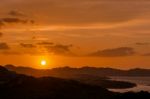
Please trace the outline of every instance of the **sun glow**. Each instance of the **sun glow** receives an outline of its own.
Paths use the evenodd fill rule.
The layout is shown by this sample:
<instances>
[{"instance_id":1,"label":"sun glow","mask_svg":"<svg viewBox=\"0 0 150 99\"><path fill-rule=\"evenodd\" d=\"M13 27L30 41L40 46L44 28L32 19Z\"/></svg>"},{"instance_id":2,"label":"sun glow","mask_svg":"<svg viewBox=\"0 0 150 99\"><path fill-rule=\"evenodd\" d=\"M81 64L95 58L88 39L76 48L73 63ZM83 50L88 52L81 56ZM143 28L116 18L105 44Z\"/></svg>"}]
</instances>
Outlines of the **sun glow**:
<instances>
[{"instance_id":1,"label":"sun glow","mask_svg":"<svg viewBox=\"0 0 150 99\"><path fill-rule=\"evenodd\" d=\"M50 56L44 55L46 56L39 56L37 57L36 55L35 60L35 64L36 62L35 66L39 69L48 69L53 67L54 61L51 56Z\"/></svg>"},{"instance_id":2,"label":"sun glow","mask_svg":"<svg viewBox=\"0 0 150 99\"><path fill-rule=\"evenodd\" d=\"M41 60L41 64L42 66L46 66L47 65L47 61L45 60Z\"/></svg>"}]
</instances>

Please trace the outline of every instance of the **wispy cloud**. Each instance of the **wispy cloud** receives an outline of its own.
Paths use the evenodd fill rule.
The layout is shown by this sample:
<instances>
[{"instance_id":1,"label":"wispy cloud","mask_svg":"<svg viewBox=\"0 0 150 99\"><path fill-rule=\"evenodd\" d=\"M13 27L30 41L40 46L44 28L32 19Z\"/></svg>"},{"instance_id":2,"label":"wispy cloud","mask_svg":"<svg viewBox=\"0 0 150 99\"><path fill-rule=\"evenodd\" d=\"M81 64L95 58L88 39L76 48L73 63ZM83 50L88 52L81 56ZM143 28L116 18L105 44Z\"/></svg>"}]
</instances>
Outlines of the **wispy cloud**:
<instances>
[{"instance_id":1,"label":"wispy cloud","mask_svg":"<svg viewBox=\"0 0 150 99\"><path fill-rule=\"evenodd\" d=\"M108 49L102 50L95 52L94 52L90 54L89 55L89 56L102 57L115 57L128 56L134 55L135 53L134 49L129 47L119 47L121 48Z\"/></svg>"},{"instance_id":2,"label":"wispy cloud","mask_svg":"<svg viewBox=\"0 0 150 99\"><path fill-rule=\"evenodd\" d=\"M10 10L12 11L8 12L8 15L15 17L25 17L26 15L22 12L15 10Z\"/></svg>"}]
</instances>

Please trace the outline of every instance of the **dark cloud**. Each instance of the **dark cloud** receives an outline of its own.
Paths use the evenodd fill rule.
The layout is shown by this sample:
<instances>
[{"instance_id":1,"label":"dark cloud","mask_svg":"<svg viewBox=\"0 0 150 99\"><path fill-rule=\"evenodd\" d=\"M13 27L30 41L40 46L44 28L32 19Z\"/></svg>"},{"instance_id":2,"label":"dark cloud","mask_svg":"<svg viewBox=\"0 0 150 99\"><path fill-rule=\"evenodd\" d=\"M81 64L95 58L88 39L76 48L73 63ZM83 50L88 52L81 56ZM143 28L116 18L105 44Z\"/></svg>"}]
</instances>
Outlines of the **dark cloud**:
<instances>
[{"instance_id":1,"label":"dark cloud","mask_svg":"<svg viewBox=\"0 0 150 99\"><path fill-rule=\"evenodd\" d=\"M44 41L36 44L41 45L45 45L43 46L48 45L53 45L55 43L51 42L48 42Z\"/></svg>"},{"instance_id":2,"label":"dark cloud","mask_svg":"<svg viewBox=\"0 0 150 99\"><path fill-rule=\"evenodd\" d=\"M133 48L127 47L119 47L121 48L107 49L95 52L89 55L90 56L103 57L114 57L125 56L129 56L135 54L135 52Z\"/></svg>"},{"instance_id":3,"label":"dark cloud","mask_svg":"<svg viewBox=\"0 0 150 99\"><path fill-rule=\"evenodd\" d=\"M137 42L136 45L150 45L150 43L146 42Z\"/></svg>"},{"instance_id":4,"label":"dark cloud","mask_svg":"<svg viewBox=\"0 0 150 99\"><path fill-rule=\"evenodd\" d=\"M8 15L16 17L22 17L27 16L25 14L16 10L13 10L9 12Z\"/></svg>"},{"instance_id":5,"label":"dark cloud","mask_svg":"<svg viewBox=\"0 0 150 99\"><path fill-rule=\"evenodd\" d=\"M35 20L29 20L29 23L34 24L35 22Z\"/></svg>"},{"instance_id":6,"label":"dark cloud","mask_svg":"<svg viewBox=\"0 0 150 99\"><path fill-rule=\"evenodd\" d=\"M36 46L32 44L29 44L21 43L20 46L26 48L35 48Z\"/></svg>"},{"instance_id":7,"label":"dark cloud","mask_svg":"<svg viewBox=\"0 0 150 99\"><path fill-rule=\"evenodd\" d=\"M67 54L71 53L71 49L72 45L68 45L56 44L58 45L49 46L45 47L50 51L48 52L52 52L56 54Z\"/></svg>"},{"instance_id":8,"label":"dark cloud","mask_svg":"<svg viewBox=\"0 0 150 99\"><path fill-rule=\"evenodd\" d=\"M71 53L71 47L74 45L66 45L60 44L56 44L52 42L42 41L44 42L36 43L39 45L47 49L49 51L47 52L58 54L67 54Z\"/></svg>"},{"instance_id":9,"label":"dark cloud","mask_svg":"<svg viewBox=\"0 0 150 99\"><path fill-rule=\"evenodd\" d=\"M2 18L0 19L2 23L3 21L4 25L5 23L9 23L7 24L12 23L27 23L29 21L17 18L13 18L7 17L9 18Z\"/></svg>"},{"instance_id":10,"label":"dark cloud","mask_svg":"<svg viewBox=\"0 0 150 99\"><path fill-rule=\"evenodd\" d=\"M31 54L36 54L34 53L38 54L45 53L45 52L57 54L55 55L73 55L72 51L71 53L71 47L74 45L66 45L60 44L56 44L52 42L41 42L36 44L26 43L20 43L20 46L24 48L27 48L30 50L26 50L26 53ZM34 48L38 48L37 47L40 49L39 52L34 51L34 50L35 49L31 50L30 49Z\"/></svg>"},{"instance_id":11,"label":"dark cloud","mask_svg":"<svg viewBox=\"0 0 150 99\"><path fill-rule=\"evenodd\" d=\"M6 50L10 49L10 48L7 43L0 43L0 50Z\"/></svg>"},{"instance_id":12,"label":"dark cloud","mask_svg":"<svg viewBox=\"0 0 150 99\"><path fill-rule=\"evenodd\" d=\"M15 24L17 23L26 24L34 24L35 22L35 20L25 17L21 17L26 15L22 13L14 10L13 10L11 11L10 11L6 17L4 17L0 18L0 27L1 27L8 24L13 24L11 23ZM7 16L10 15L9 17Z\"/></svg>"},{"instance_id":13,"label":"dark cloud","mask_svg":"<svg viewBox=\"0 0 150 99\"><path fill-rule=\"evenodd\" d=\"M150 56L150 53L145 53L147 54L143 54L142 56Z\"/></svg>"}]
</instances>

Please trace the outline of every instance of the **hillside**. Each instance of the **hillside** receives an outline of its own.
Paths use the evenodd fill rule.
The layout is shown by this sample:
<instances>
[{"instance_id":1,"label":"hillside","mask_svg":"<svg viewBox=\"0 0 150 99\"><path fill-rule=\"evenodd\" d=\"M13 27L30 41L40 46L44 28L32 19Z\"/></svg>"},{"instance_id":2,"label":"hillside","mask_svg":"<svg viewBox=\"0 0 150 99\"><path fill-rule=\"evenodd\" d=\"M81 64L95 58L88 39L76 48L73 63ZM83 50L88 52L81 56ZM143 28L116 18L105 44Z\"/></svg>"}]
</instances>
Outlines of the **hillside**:
<instances>
[{"instance_id":1,"label":"hillside","mask_svg":"<svg viewBox=\"0 0 150 99\"><path fill-rule=\"evenodd\" d=\"M102 88L99 86L92 85L80 83L80 82L72 80L63 79L51 77L46 77L36 78L29 76L24 75L22 74L18 74L14 72L12 72L3 67L0 66L0 99L121 99L134 98L143 99L143 97L147 97L147 99L149 99L150 98L150 94L147 92L143 92L135 93L131 92L120 94L122 93L117 93L111 92L104 88Z\"/></svg>"},{"instance_id":2,"label":"hillside","mask_svg":"<svg viewBox=\"0 0 150 99\"><path fill-rule=\"evenodd\" d=\"M102 77L117 76L150 76L150 69L137 69L139 68L127 70L122 70L110 68L103 68L87 67L77 68L65 67L49 69L43 70L35 69L27 67L20 66L18 67L11 65L7 65L5 66L8 70L15 71L18 73L30 75L38 77L45 76L51 76L49 75L53 76L66 78L70 77L69 78L75 75L79 75L82 74L80 75L86 74L96 76Z\"/></svg>"},{"instance_id":3,"label":"hillside","mask_svg":"<svg viewBox=\"0 0 150 99\"><path fill-rule=\"evenodd\" d=\"M24 74L36 77L43 77L48 76L61 78L66 79L70 79L78 81L84 83L94 85L100 86L106 88L111 88L118 89L129 88L136 87L136 84L128 82L120 81L115 81L108 78L110 77L106 77L107 75L103 76L105 75L100 75L99 76L98 71L97 69L97 74L96 72L95 74L96 70L93 71L94 68L88 68L88 71L87 68L78 68L80 69L74 68L65 67L63 68L56 68L49 70L41 70L35 69L24 67L17 67L9 65L6 65L8 66L4 66L8 69L12 71L14 71L21 74Z\"/></svg>"},{"instance_id":4,"label":"hillside","mask_svg":"<svg viewBox=\"0 0 150 99\"><path fill-rule=\"evenodd\" d=\"M6 69L2 67L0 67L0 98L3 99L94 99L108 99L108 97L110 97L112 93L105 89L97 86L92 86L80 83L76 81L70 80L65 80L63 79L50 77L36 78L24 75L13 73L15 72L11 72Z\"/></svg>"}]
</instances>

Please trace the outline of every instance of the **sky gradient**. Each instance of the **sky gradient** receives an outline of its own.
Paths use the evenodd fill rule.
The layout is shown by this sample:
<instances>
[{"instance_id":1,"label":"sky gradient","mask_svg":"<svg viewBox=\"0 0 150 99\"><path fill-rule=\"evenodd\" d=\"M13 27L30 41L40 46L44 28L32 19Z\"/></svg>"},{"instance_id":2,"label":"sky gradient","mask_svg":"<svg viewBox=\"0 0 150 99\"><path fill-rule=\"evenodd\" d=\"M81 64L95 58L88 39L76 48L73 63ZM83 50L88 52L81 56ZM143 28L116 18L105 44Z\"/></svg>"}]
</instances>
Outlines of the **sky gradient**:
<instances>
[{"instance_id":1,"label":"sky gradient","mask_svg":"<svg viewBox=\"0 0 150 99\"><path fill-rule=\"evenodd\" d=\"M41 0L20 0L1 0L0 7L1 11L0 12L0 63L3 65L8 64L12 64L24 66L30 66L36 68L43 68L39 66L39 62L42 58L48 61L48 66L45 68L50 68L62 66L70 66L77 67L86 66L107 67L120 68L124 69L133 68L150 68L150 13L150 0Z\"/></svg>"}]
</instances>

